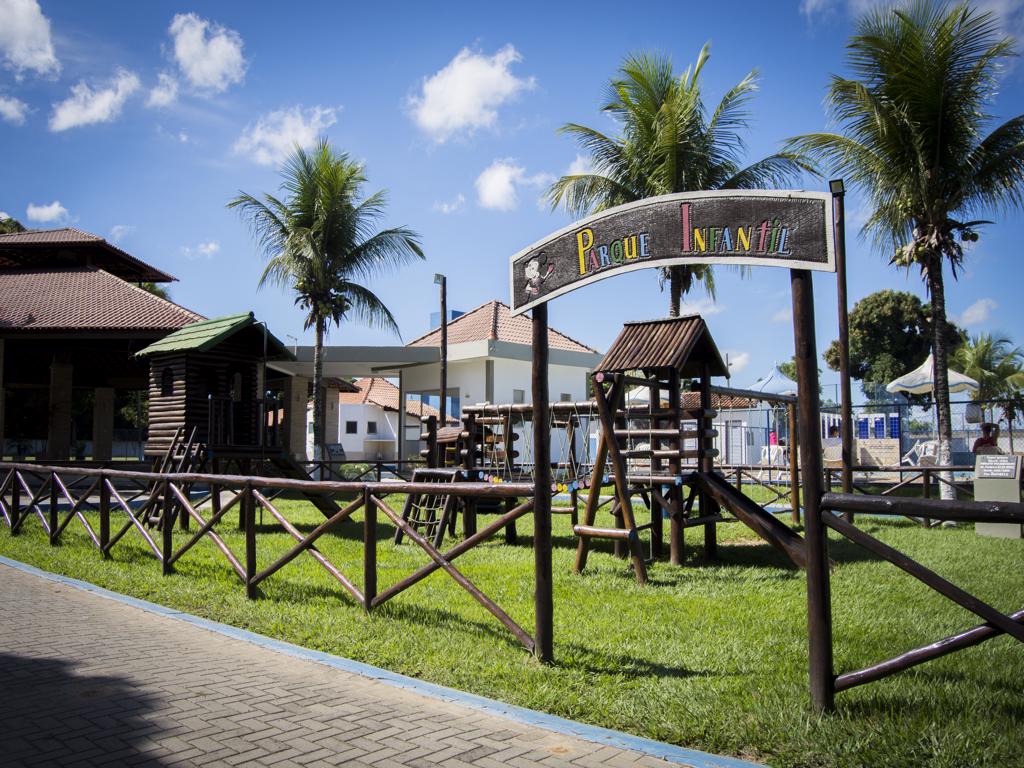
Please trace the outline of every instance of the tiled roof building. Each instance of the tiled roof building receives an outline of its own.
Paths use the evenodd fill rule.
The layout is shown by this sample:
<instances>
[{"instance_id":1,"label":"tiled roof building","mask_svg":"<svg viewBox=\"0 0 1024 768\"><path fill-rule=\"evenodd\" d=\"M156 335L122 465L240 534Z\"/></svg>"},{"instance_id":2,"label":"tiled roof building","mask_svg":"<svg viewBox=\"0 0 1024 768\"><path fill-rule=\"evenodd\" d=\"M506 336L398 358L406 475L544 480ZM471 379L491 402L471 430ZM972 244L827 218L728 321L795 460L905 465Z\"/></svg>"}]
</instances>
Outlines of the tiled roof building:
<instances>
[{"instance_id":1,"label":"tiled roof building","mask_svg":"<svg viewBox=\"0 0 1024 768\"><path fill-rule=\"evenodd\" d=\"M489 340L528 345L532 344L532 318L525 315L513 316L508 306L500 301L492 300L460 316L448 323L448 344L452 345L468 342ZM595 350L549 327L549 348L591 353ZM406 346L440 346L439 328L409 342Z\"/></svg>"}]
</instances>

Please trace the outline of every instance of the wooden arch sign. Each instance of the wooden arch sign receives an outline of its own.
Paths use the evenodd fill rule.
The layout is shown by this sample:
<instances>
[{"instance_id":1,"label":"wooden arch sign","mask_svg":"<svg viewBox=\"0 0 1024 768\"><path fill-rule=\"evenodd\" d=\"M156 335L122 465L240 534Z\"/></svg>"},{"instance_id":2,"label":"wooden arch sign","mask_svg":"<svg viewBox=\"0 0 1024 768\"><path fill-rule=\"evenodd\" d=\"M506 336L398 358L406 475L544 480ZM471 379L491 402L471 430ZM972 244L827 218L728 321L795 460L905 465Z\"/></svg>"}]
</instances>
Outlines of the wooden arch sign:
<instances>
[{"instance_id":1,"label":"wooden arch sign","mask_svg":"<svg viewBox=\"0 0 1024 768\"><path fill-rule=\"evenodd\" d=\"M691 264L727 264L781 267L835 272L835 252L832 197L829 193L809 191L751 190L684 193L655 197L612 208L574 223L515 254L510 261L511 309L515 315L577 288L617 274L639 269Z\"/></svg>"}]
</instances>

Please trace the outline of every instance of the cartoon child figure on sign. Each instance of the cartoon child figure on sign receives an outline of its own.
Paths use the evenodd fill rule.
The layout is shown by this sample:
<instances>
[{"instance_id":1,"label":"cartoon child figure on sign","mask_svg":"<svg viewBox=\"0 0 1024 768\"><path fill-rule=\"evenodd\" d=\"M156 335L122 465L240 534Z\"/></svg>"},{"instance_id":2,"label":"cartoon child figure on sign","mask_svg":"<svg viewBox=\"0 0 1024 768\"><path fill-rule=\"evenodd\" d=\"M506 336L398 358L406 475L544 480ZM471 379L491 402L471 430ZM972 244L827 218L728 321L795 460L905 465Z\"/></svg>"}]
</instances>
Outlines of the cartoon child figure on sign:
<instances>
[{"instance_id":1,"label":"cartoon child figure on sign","mask_svg":"<svg viewBox=\"0 0 1024 768\"><path fill-rule=\"evenodd\" d=\"M554 272L554 264L550 263L543 252L537 257L532 259L526 263L524 270L526 281L525 293L529 296L536 296L540 294L542 285Z\"/></svg>"}]
</instances>

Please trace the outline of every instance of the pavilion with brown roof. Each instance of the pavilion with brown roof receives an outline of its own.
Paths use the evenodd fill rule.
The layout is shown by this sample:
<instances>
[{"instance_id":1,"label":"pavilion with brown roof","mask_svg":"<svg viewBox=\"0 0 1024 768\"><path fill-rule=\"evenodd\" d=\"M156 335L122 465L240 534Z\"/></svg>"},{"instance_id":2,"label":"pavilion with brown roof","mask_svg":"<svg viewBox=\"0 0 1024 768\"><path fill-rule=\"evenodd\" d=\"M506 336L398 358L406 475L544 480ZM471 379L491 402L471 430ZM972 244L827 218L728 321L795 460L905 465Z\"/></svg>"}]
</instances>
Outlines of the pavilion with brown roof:
<instances>
[{"instance_id":1,"label":"pavilion with brown roof","mask_svg":"<svg viewBox=\"0 0 1024 768\"><path fill-rule=\"evenodd\" d=\"M112 458L115 427L139 430L138 411L147 382L147 365L133 356L139 349L204 317L147 290L141 284L171 282L174 278L99 237L73 228L0 234L0 455L61 460L87 455L99 461Z\"/></svg>"}]
</instances>

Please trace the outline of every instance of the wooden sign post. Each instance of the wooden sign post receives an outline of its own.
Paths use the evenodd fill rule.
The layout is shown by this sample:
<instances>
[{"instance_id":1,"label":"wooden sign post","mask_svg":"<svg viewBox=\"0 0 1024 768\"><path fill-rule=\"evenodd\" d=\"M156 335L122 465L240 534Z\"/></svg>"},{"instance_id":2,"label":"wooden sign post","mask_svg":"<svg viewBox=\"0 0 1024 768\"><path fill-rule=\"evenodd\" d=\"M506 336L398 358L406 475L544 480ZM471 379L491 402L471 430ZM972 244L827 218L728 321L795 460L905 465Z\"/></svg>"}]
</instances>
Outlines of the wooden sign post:
<instances>
[{"instance_id":1,"label":"wooden sign post","mask_svg":"<svg viewBox=\"0 0 1024 768\"><path fill-rule=\"evenodd\" d=\"M553 658L553 620L551 536L551 475L548 376L548 300L610 276L639 269L692 264L725 264L787 267L791 272L799 409L799 450L803 467L808 583L809 652L812 701L817 710L831 708L834 694L830 636L827 541L821 515L822 473L818 377L811 270L836 272L836 258L833 196L826 192L755 190L684 193L646 199L608 210L575 223L522 250L509 260L512 314L532 309L533 368L532 375L534 471L536 655L546 662ZM705 531L707 551L714 552L714 528ZM705 391L702 403L707 408L709 394ZM673 549L673 561L682 555Z\"/></svg>"}]
</instances>

